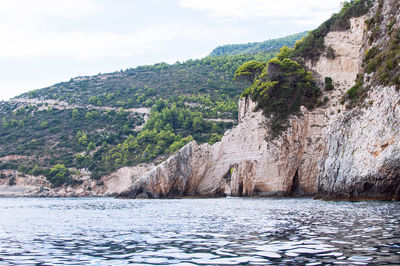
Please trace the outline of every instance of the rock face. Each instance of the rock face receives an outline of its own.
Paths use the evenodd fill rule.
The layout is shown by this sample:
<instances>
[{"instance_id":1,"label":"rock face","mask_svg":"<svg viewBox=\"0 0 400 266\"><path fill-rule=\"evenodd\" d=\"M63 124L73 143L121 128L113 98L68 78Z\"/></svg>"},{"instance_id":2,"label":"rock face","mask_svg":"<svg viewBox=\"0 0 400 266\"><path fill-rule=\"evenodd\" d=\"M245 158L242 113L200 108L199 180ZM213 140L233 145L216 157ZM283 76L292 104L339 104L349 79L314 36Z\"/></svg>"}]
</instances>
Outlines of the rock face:
<instances>
[{"instance_id":1,"label":"rock face","mask_svg":"<svg viewBox=\"0 0 400 266\"><path fill-rule=\"evenodd\" d=\"M230 195L234 196L303 195L313 195L317 190L318 160L324 151L321 135L324 129L320 122L324 120L324 113L320 111L308 112L304 107L302 111L303 115L291 118L291 126L277 141L269 142L266 138L268 134L268 122L261 112L252 112L256 104L249 99L241 99L239 105L239 118L240 124L235 128L226 132L221 141L211 146L207 144L198 145L194 142L189 143L175 155L148 173L120 195L124 197L133 197L144 194L149 197L204 196L217 196Z\"/></svg>"},{"instance_id":2,"label":"rock face","mask_svg":"<svg viewBox=\"0 0 400 266\"><path fill-rule=\"evenodd\" d=\"M289 126L277 139L270 141L268 119L259 111L254 111L256 104L246 97L239 101L238 126L226 132L221 141L212 145L190 142L173 156L156 167L145 165L123 168L101 179L101 185L88 177L77 187L50 189L50 184L42 177L20 177L18 172L6 174L17 177L14 186L7 185L8 179L0 179L0 196L20 195L51 196L115 196L137 198L183 197L252 196L315 196L326 199L343 199L357 200L372 199L395 200L400 198L400 92L389 86L372 86L369 79L373 73L364 77L364 84L371 86L366 98L355 108L347 109L340 100L348 89L354 85L357 74L362 70L362 60L365 53L370 47L365 20L374 16L378 6L378 0L367 16L350 19L350 29L346 31L337 31L329 32L324 39L325 45L331 47L335 52L335 58L327 58L324 54L316 61L305 61L306 66L316 75L319 84L323 85L325 77L332 77L335 90L325 91L321 99L327 98L328 102L311 111L302 107L299 115L290 117ZM382 11L383 25L387 25L388 14L396 0L385 0ZM398 11L393 26L400 27L400 15ZM386 42L386 38L380 38L377 42Z\"/></svg>"},{"instance_id":3,"label":"rock face","mask_svg":"<svg viewBox=\"0 0 400 266\"><path fill-rule=\"evenodd\" d=\"M400 193L400 93L392 87L376 87L369 93L368 102L366 107L352 110L332 123L328 130L328 156L323 164L318 186L321 197L332 199L382 199L386 200L397 199Z\"/></svg>"},{"instance_id":4,"label":"rock face","mask_svg":"<svg viewBox=\"0 0 400 266\"><path fill-rule=\"evenodd\" d=\"M370 81L374 73L364 76L364 84L371 87L366 98L356 107L338 116L330 122L327 128L327 154L322 158L320 166L320 175L318 181L318 197L329 199L363 200L365 199L398 200L400 196L400 100L400 93L392 86L373 86ZM380 36L388 36L386 25L390 19L395 25L400 26L400 17L399 10L393 9L398 3L393 0L382 1L382 19L383 19ZM363 36L359 52L360 59L370 47L375 46L384 47L389 38L378 38L372 43L367 40L370 33L365 31L362 35L360 31L356 36ZM354 32L358 32L355 25L360 25L365 29L363 21L359 19L353 19L350 24ZM378 0L371 11L366 17L372 17L378 9ZM343 51L352 51L346 58L350 58L352 53L357 54L357 49L350 46ZM349 36L353 43L359 43ZM325 73L319 68L320 73ZM354 69L358 65L353 65Z\"/></svg>"},{"instance_id":5,"label":"rock face","mask_svg":"<svg viewBox=\"0 0 400 266\"><path fill-rule=\"evenodd\" d=\"M364 17L350 19L350 29L346 31L329 32L325 38L325 44L335 51L335 58L328 58L322 55L317 62L306 61L306 66L316 74L320 84L324 83L325 77L332 77L335 87L334 91L324 92L323 96L328 98L329 102L311 112L301 107L301 114L290 119L290 126L277 140L269 141L268 120L259 112L254 112L255 103L248 99L241 99L239 103L239 126L226 132L221 141L211 146L207 144L199 145L195 142L189 143L175 155L145 175L119 195L123 197L132 197L143 196L147 197L216 196L230 195L235 196L310 196L314 195L327 199L398 199L400 193L400 93L392 87L377 87L371 88L367 97L359 107L349 110L339 101L344 94L355 82L356 76L360 71L365 51L369 48L365 20L373 15L372 12Z\"/></svg>"},{"instance_id":6,"label":"rock face","mask_svg":"<svg viewBox=\"0 0 400 266\"><path fill-rule=\"evenodd\" d=\"M306 66L311 69L320 76L322 81L326 77L331 77L333 81L342 85L352 86L354 82L357 73L361 70L362 56L365 52L364 43L365 45L365 32L364 34L366 16L362 17L350 19L350 29L346 31L331 31L325 36L324 41L326 47L332 47L335 53L335 58L328 58L325 56L321 56L317 62L312 62L310 61L306 62Z\"/></svg>"}]
</instances>

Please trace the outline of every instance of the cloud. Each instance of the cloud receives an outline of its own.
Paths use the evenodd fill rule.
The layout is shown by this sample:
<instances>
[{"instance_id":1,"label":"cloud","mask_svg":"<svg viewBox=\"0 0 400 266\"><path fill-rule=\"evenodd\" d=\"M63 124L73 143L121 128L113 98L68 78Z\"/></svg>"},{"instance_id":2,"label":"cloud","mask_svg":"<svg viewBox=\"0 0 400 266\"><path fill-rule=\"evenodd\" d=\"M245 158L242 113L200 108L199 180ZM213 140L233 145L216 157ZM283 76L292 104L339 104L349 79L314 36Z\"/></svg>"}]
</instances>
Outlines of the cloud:
<instances>
[{"instance_id":1,"label":"cloud","mask_svg":"<svg viewBox=\"0 0 400 266\"><path fill-rule=\"evenodd\" d=\"M113 32L81 32L77 31L60 33L42 32L39 31L31 32L10 30L0 27L0 34L2 37L2 42L0 42L0 57L29 57L52 56L71 56L80 59L91 59L111 56L116 57L129 56L142 53L149 50L157 49L158 45L155 45L169 40L175 36L178 32L171 32L167 25L156 26L148 27L130 34L121 34Z\"/></svg>"},{"instance_id":2,"label":"cloud","mask_svg":"<svg viewBox=\"0 0 400 266\"><path fill-rule=\"evenodd\" d=\"M23 19L30 19L35 16L54 16L77 17L86 15L90 13L95 12L99 5L96 5L94 0L56 0L58 1L50 0L34 0L36 1L28 0L0 0L1 9L0 10L0 15L4 17L10 15L18 20Z\"/></svg>"},{"instance_id":3,"label":"cloud","mask_svg":"<svg viewBox=\"0 0 400 266\"><path fill-rule=\"evenodd\" d=\"M227 43L239 43L255 41L288 34L288 24L295 23L298 30L310 29L329 17L332 12L338 9L340 0L309 0L305 1L291 0L177 0L171 1L81 0L0 0L0 66L0 72L9 74L0 77L0 98L16 95L21 89L38 88L73 76L108 71L143 64L149 64L160 61L172 62L189 58L206 56L215 46Z\"/></svg>"},{"instance_id":4,"label":"cloud","mask_svg":"<svg viewBox=\"0 0 400 266\"><path fill-rule=\"evenodd\" d=\"M252 19L255 17L279 18L310 17L323 17L325 18L331 14L333 10L338 9L340 1L324 0L309 0L305 1L291 0L282 0L278 1L274 0L249 0L245 1L241 0L179 0L179 6L190 8L195 10L208 12L210 16L225 20L234 19Z\"/></svg>"},{"instance_id":5,"label":"cloud","mask_svg":"<svg viewBox=\"0 0 400 266\"><path fill-rule=\"evenodd\" d=\"M86 60L106 58L111 57L115 58L132 56L160 50L164 49L170 42L176 41L181 38L195 40L214 39L219 37L223 34L242 34L245 32L241 29L219 28L209 28L205 26L197 25L189 25L174 23L169 24L149 26L130 33L102 32L86 32L82 31L62 32L58 33L45 31L32 31L21 28L13 28L5 27L0 25L0 35L2 39L0 43L0 57L15 57L13 58L64 56Z\"/></svg>"}]
</instances>

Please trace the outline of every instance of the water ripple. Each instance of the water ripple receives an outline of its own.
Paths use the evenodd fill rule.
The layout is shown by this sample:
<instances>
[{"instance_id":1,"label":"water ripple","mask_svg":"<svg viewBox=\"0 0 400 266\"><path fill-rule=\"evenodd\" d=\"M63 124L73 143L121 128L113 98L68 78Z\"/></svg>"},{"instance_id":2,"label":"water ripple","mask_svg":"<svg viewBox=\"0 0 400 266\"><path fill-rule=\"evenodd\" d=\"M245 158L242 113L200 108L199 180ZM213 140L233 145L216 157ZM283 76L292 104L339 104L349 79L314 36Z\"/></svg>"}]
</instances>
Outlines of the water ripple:
<instances>
[{"instance_id":1,"label":"water ripple","mask_svg":"<svg viewBox=\"0 0 400 266\"><path fill-rule=\"evenodd\" d=\"M352 265L397 264L400 260L400 203L380 202L364 202L360 203L315 201L307 199L242 199L238 198L220 199L144 200L123 200L108 198L72 199L57 199L1 198L0 203L0 264L35 265L39 264L104 265L146 264L157 265L173 264L178 265L227 265L248 264L252 265L269 264L294 265L302 264L309 265L336 264Z\"/></svg>"}]
</instances>

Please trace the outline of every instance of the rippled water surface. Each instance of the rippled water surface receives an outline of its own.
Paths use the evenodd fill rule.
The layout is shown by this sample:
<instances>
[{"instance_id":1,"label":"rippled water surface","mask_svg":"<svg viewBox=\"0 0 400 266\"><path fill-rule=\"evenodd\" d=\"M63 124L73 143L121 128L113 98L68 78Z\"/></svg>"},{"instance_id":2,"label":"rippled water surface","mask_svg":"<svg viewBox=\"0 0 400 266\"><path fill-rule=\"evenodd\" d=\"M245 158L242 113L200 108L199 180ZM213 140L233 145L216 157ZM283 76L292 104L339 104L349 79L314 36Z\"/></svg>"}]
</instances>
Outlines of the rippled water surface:
<instances>
[{"instance_id":1,"label":"rippled water surface","mask_svg":"<svg viewBox=\"0 0 400 266\"><path fill-rule=\"evenodd\" d=\"M74 264L101 264L110 265L129 264L231 264L279 264L292 265L305 264L314 265L331 263L346 264L400 264L400 203L383 202L341 203L317 201L309 199L252 199L238 198L159 200L124 200L109 198L62 199L1 198L0 203L0 264Z\"/></svg>"}]
</instances>

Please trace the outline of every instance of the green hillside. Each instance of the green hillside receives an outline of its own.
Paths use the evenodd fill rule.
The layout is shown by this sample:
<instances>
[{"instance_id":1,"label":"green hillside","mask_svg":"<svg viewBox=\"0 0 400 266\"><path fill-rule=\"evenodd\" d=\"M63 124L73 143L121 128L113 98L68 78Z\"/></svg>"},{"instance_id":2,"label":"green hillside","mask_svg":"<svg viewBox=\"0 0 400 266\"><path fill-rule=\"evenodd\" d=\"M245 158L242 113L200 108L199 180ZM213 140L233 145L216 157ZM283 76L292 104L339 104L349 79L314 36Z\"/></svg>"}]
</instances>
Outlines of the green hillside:
<instances>
[{"instance_id":1,"label":"green hillside","mask_svg":"<svg viewBox=\"0 0 400 266\"><path fill-rule=\"evenodd\" d=\"M230 55L245 54L250 54L270 52L278 52L280 48L284 46L293 47L296 41L302 38L307 36L308 30L303 32L281 38L273 39L261 42L256 42L244 44L231 44L220 46L214 49L210 54L210 56Z\"/></svg>"},{"instance_id":2,"label":"green hillside","mask_svg":"<svg viewBox=\"0 0 400 266\"><path fill-rule=\"evenodd\" d=\"M54 185L71 184L79 182L71 179L72 174L76 174L85 169L90 171L92 178L96 179L121 167L134 165L145 162L160 162L193 139L201 143L207 142L213 143L219 140L227 129L232 128L237 122L237 101L243 90L251 84L247 81L237 81L233 79L235 71L245 62L253 60L266 62L277 54L274 50L260 53L247 53L235 55L211 56L201 59L172 64L161 63L149 66L142 66L117 72L74 78L69 81L56 84L50 87L28 92L0 105L0 169L15 169L28 174L45 174Z\"/></svg>"}]
</instances>

